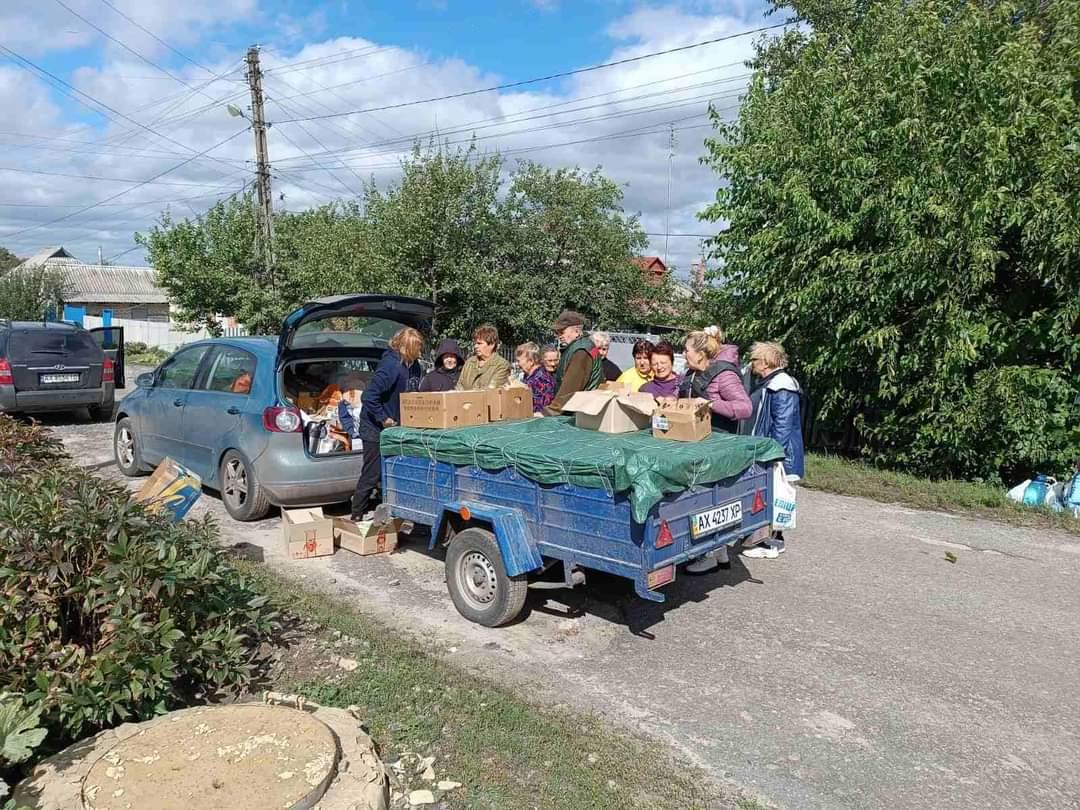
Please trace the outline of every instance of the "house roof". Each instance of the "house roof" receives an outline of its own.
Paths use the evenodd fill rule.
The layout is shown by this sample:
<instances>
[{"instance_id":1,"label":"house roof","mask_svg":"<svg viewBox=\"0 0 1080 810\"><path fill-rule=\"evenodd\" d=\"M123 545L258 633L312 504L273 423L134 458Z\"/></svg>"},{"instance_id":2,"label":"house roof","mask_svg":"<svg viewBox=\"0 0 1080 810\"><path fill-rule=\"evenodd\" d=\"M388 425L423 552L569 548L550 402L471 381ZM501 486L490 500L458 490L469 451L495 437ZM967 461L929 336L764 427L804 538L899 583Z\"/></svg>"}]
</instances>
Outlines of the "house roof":
<instances>
[{"instance_id":1,"label":"house roof","mask_svg":"<svg viewBox=\"0 0 1080 810\"><path fill-rule=\"evenodd\" d=\"M667 269L666 265L659 256L642 256L638 257L633 257L632 261L643 270L651 271L659 273L665 273Z\"/></svg>"},{"instance_id":2,"label":"house roof","mask_svg":"<svg viewBox=\"0 0 1080 810\"><path fill-rule=\"evenodd\" d=\"M87 264L80 262L62 247L44 249L18 266L17 271L41 266L61 272L66 288L65 301L72 303L107 303L164 304L169 302L167 294L157 285L153 269L149 267Z\"/></svg>"}]
</instances>

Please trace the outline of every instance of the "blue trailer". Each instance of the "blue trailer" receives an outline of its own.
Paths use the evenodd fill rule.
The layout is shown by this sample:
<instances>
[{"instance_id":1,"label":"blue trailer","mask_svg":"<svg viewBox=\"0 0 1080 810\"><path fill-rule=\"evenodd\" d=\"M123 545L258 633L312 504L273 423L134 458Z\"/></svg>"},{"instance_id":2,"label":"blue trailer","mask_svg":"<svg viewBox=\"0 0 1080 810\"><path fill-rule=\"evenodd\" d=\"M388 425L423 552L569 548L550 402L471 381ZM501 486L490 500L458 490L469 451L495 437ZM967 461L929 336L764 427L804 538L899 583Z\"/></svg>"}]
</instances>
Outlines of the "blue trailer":
<instances>
[{"instance_id":1,"label":"blue trailer","mask_svg":"<svg viewBox=\"0 0 1080 810\"><path fill-rule=\"evenodd\" d=\"M522 611L530 578L560 566L566 587L583 584L589 569L632 579L637 596L657 603L665 600L663 588L675 581L678 566L728 545L770 523L772 496L768 462L776 458L777 445L755 455L755 460L734 476L662 495L648 510L644 520L636 520L629 492L605 488L593 488L571 483L542 483L524 476L512 463L497 470L414 455L393 455L383 440L383 503L390 516L431 528L429 547L446 546L446 576L449 593L461 615L489 628L510 622Z\"/></svg>"}]
</instances>

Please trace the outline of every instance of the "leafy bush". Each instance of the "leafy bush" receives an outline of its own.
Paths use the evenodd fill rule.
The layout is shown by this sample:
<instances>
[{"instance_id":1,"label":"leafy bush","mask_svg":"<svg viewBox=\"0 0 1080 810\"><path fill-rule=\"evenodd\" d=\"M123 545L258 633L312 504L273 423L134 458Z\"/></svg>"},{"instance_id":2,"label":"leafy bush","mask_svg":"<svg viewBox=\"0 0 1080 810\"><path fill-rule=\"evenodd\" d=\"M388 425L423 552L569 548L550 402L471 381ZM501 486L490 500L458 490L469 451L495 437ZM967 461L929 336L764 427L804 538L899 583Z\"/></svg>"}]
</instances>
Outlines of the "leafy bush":
<instances>
[{"instance_id":1,"label":"leafy bush","mask_svg":"<svg viewBox=\"0 0 1080 810\"><path fill-rule=\"evenodd\" d=\"M165 360L169 356L168 352L160 348L153 346L149 346L143 342L131 341L125 343L125 358L128 363L133 363L139 365L147 365L156 366Z\"/></svg>"},{"instance_id":2,"label":"leafy bush","mask_svg":"<svg viewBox=\"0 0 1080 810\"><path fill-rule=\"evenodd\" d=\"M17 272L0 273L0 318L7 318L17 320L36 320L42 318L50 307L56 307L65 296L66 290L64 279L57 271L41 268Z\"/></svg>"},{"instance_id":3,"label":"leafy bush","mask_svg":"<svg viewBox=\"0 0 1080 810\"><path fill-rule=\"evenodd\" d=\"M58 460L0 478L0 690L20 694L40 713L53 745L120 721L141 720L170 709L247 687L258 672L257 644L275 628L275 615L225 560L216 543L217 530L210 517L173 524L130 502L127 490ZM33 428L11 429L9 418L0 416L0 437L16 436L13 445L41 455L53 449ZM0 440L0 454L9 452Z\"/></svg>"},{"instance_id":4,"label":"leafy bush","mask_svg":"<svg viewBox=\"0 0 1080 810\"><path fill-rule=\"evenodd\" d=\"M1021 1L1013 4L859 0L773 0L778 11L795 13L805 24L761 45L746 102L733 123L714 115L718 137L707 141L708 162L725 178L704 218L730 224L713 243L726 284L711 293L711 310L740 340L780 339L795 358L828 428L858 427L862 451L876 462L922 474L1014 480L1035 469L1063 471L1080 450L1080 434L1066 422L1080 387L1080 212L1076 190L1080 97L1077 93L1076 57L1080 4Z\"/></svg>"},{"instance_id":5,"label":"leafy bush","mask_svg":"<svg viewBox=\"0 0 1080 810\"><path fill-rule=\"evenodd\" d=\"M60 440L44 427L37 423L24 423L0 414L0 479L30 472L42 466L67 458Z\"/></svg>"},{"instance_id":6,"label":"leafy bush","mask_svg":"<svg viewBox=\"0 0 1080 810\"><path fill-rule=\"evenodd\" d=\"M0 692L0 801L8 795L8 785L4 778L13 767L29 760L35 750L45 739L47 731L39 725L41 717L41 707L28 707L19 696ZM5 810L12 806L14 802L8 802L3 805Z\"/></svg>"}]
</instances>

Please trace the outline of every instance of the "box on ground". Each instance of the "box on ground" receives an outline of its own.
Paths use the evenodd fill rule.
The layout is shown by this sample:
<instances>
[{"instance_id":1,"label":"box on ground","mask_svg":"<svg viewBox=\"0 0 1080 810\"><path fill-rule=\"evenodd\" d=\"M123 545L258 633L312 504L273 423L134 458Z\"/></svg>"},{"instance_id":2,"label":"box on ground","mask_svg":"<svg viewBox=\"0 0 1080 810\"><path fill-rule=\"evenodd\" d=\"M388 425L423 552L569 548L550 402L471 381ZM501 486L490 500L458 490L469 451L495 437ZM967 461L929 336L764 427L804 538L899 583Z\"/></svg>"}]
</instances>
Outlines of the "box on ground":
<instances>
[{"instance_id":1,"label":"box on ground","mask_svg":"<svg viewBox=\"0 0 1080 810\"><path fill-rule=\"evenodd\" d=\"M654 399L650 394L634 393L621 393L609 390L594 390L575 393L562 408L563 412L574 412L576 427L608 433L634 432L649 427L651 415L657 406Z\"/></svg>"},{"instance_id":2,"label":"box on ground","mask_svg":"<svg viewBox=\"0 0 1080 810\"><path fill-rule=\"evenodd\" d=\"M325 516L321 507L282 510L282 528L288 558L293 560L332 555L334 551L334 528L333 519Z\"/></svg>"},{"instance_id":3,"label":"box on ground","mask_svg":"<svg viewBox=\"0 0 1080 810\"><path fill-rule=\"evenodd\" d=\"M334 523L334 542L336 546L360 555L367 555L394 552L403 521L396 519L384 522L368 521L355 522L344 518L335 518Z\"/></svg>"},{"instance_id":4,"label":"box on ground","mask_svg":"<svg viewBox=\"0 0 1080 810\"><path fill-rule=\"evenodd\" d=\"M488 416L490 422L511 421L531 418L533 414L532 390L525 386L510 387L490 389L486 391L488 407Z\"/></svg>"},{"instance_id":5,"label":"box on ground","mask_svg":"<svg viewBox=\"0 0 1080 810\"><path fill-rule=\"evenodd\" d=\"M150 477L132 497L133 501L144 504L148 512L166 514L174 522L181 520L187 513L202 493L200 477L170 458L165 458L158 466Z\"/></svg>"},{"instance_id":6,"label":"box on ground","mask_svg":"<svg viewBox=\"0 0 1080 810\"><path fill-rule=\"evenodd\" d=\"M655 438L687 442L696 442L711 435L711 415L708 401L700 398L677 399L673 405L658 405L652 416L652 433Z\"/></svg>"},{"instance_id":7,"label":"box on ground","mask_svg":"<svg viewBox=\"0 0 1080 810\"><path fill-rule=\"evenodd\" d=\"M446 428L472 426L486 424L488 420L488 396L485 390L475 391L454 391L423 393L407 393L401 395L401 405L402 425L406 427L423 428Z\"/></svg>"}]
</instances>

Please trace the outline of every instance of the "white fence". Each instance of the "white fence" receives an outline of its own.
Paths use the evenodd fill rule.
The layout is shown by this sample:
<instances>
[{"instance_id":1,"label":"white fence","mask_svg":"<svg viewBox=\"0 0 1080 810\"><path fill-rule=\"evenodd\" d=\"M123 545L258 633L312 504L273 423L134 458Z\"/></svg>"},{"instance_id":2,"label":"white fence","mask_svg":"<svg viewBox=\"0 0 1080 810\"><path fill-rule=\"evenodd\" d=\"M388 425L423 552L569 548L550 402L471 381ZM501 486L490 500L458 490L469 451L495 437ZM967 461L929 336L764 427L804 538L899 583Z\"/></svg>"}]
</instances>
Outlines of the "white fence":
<instances>
[{"instance_id":1,"label":"white fence","mask_svg":"<svg viewBox=\"0 0 1080 810\"><path fill-rule=\"evenodd\" d=\"M123 327L125 343L138 342L172 352L184 344L210 337L209 333L204 329L192 332L177 329L174 324L166 322L158 322L112 318L112 326ZM86 315L84 319L84 327L88 329L103 326L100 316ZM246 334L245 330L237 328L224 329L224 333L233 336Z\"/></svg>"}]
</instances>

